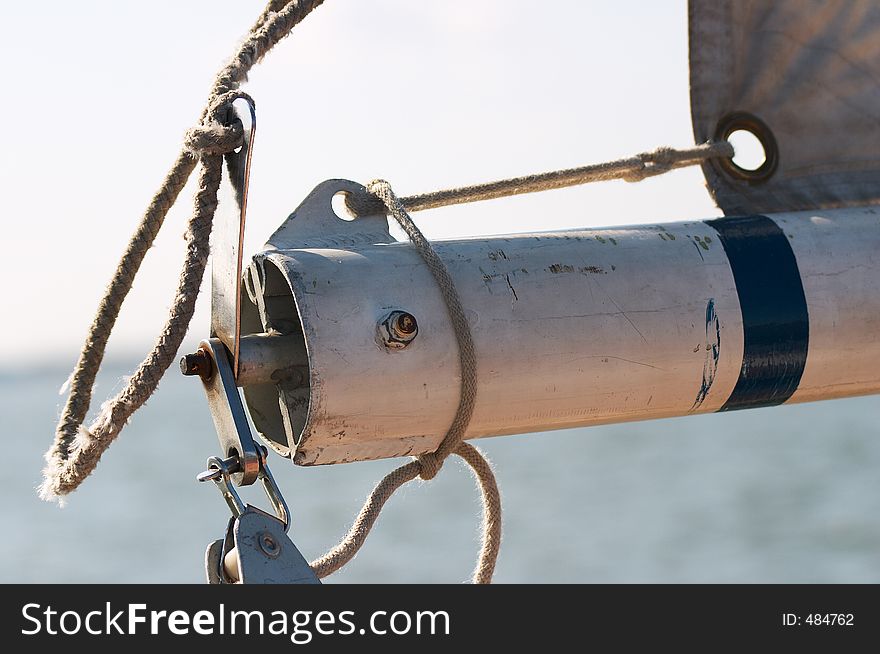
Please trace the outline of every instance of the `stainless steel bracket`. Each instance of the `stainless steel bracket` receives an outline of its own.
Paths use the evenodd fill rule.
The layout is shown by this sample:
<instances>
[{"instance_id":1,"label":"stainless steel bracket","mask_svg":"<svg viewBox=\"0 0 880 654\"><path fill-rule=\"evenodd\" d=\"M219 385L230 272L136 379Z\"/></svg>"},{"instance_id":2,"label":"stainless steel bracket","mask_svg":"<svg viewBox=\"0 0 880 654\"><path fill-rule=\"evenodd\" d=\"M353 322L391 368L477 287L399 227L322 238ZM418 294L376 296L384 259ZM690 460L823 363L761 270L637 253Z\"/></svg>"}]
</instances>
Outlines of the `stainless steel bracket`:
<instances>
[{"instance_id":1,"label":"stainless steel bracket","mask_svg":"<svg viewBox=\"0 0 880 654\"><path fill-rule=\"evenodd\" d=\"M241 325L241 294L242 262L249 179L256 125L255 109L251 100L240 98L233 102L226 120L228 124L238 122L242 123L244 137L243 144L239 149L225 155L225 172L218 197L218 205L212 238L212 251L211 274L212 282L211 301L211 336L218 337L231 351L233 377L237 376Z\"/></svg>"},{"instance_id":2,"label":"stainless steel bracket","mask_svg":"<svg viewBox=\"0 0 880 654\"><path fill-rule=\"evenodd\" d=\"M334 196L353 194L359 195L366 194L366 188L358 183L343 179L329 179L316 186L270 237L265 247L268 250L299 248L351 247L360 245L396 242L389 232L388 219L384 212L356 217L342 218L333 207Z\"/></svg>"}]
</instances>

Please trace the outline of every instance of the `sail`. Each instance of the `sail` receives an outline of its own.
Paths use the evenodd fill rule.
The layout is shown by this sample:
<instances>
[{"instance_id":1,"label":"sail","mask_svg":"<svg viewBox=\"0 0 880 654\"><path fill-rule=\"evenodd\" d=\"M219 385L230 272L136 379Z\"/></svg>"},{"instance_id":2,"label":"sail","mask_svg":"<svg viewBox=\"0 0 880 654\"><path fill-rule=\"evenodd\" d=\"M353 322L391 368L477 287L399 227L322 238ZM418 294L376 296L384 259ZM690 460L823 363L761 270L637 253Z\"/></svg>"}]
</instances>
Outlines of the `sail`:
<instances>
[{"instance_id":1,"label":"sail","mask_svg":"<svg viewBox=\"0 0 880 654\"><path fill-rule=\"evenodd\" d=\"M869 0L690 0L689 14L691 109L696 142L727 137L733 130L746 129L760 138L768 158L758 171L744 171L726 161L712 161L702 165L710 192L725 214L765 213L852 206L880 201L880 2Z\"/></svg>"}]
</instances>

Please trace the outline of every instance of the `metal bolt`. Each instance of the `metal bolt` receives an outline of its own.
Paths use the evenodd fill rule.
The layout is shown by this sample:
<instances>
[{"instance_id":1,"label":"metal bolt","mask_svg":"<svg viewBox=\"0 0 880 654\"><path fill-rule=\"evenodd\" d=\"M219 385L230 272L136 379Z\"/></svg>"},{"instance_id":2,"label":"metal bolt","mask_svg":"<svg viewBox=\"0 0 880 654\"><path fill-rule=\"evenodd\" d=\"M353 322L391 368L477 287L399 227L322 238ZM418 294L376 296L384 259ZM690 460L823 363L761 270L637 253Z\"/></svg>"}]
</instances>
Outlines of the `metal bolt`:
<instances>
[{"instance_id":1,"label":"metal bolt","mask_svg":"<svg viewBox=\"0 0 880 654\"><path fill-rule=\"evenodd\" d=\"M257 541L261 550L265 554L271 558L275 558L281 553L281 544L268 532L262 532L257 535Z\"/></svg>"},{"instance_id":2,"label":"metal bolt","mask_svg":"<svg viewBox=\"0 0 880 654\"><path fill-rule=\"evenodd\" d=\"M400 336L408 336L417 332L417 324L415 318L410 314L403 312L398 317L395 323L396 330Z\"/></svg>"},{"instance_id":3,"label":"metal bolt","mask_svg":"<svg viewBox=\"0 0 880 654\"><path fill-rule=\"evenodd\" d=\"M379 334L385 346L392 349L401 349L407 346L418 335L418 326L416 318L411 314L407 312L397 310L390 313L379 323L378 328Z\"/></svg>"},{"instance_id":4,"label":"metal bolt","mask_svg":"<svg viewBox=\"0 0 880 654\"><path fill-rule=\"evenodd\" d=\"M180 360L180 368L183 375L190 376L198 375L204 379L210 377L212 370L212 365L210 357L204 349L199 349L197 352L185 355Z\"/></svg>"}]
</instances>

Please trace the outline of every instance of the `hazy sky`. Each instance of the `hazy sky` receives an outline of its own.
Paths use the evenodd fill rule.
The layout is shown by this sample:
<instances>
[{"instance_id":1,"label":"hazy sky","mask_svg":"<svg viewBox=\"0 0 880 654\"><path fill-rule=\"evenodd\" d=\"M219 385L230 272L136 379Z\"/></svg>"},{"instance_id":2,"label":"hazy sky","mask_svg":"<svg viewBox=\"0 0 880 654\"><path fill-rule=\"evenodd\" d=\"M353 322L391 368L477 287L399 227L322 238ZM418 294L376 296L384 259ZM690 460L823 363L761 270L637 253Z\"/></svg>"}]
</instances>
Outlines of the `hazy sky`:
<instances>
[{"instance_id":1,"label":"hazy sky","mask_svg":"<svg viewBox=\"0 0 880 654\"><path fill-rule=\"evenodd\" d=\"M314 185L327 178L389 179L400 195L612 159L664 145L687 146L693 142L689 114L685 0L647 1L506 0L328 0L255 69L246 88L257 101L258 127L249 205L247 247L253 253ZM2 271L8 289L0 332L0 367L51 361L72 365L103 290L136 223L177 152L183 132L197 119L213 76L264 5L260 0L127 3L80 1L0 4L0 44L5 62L2 168L4 215ZM679 220L718 215L695 167L637 184L615 182L419 213L414 217L430 237ZM183 252L182 234L190 208L191 186L168 218L124 309L108 351L110 357L138 357L149 349L171 303ZM190 342L207 335L209 297L204 293L190 333Z\"/></svg>"}]
</instances>

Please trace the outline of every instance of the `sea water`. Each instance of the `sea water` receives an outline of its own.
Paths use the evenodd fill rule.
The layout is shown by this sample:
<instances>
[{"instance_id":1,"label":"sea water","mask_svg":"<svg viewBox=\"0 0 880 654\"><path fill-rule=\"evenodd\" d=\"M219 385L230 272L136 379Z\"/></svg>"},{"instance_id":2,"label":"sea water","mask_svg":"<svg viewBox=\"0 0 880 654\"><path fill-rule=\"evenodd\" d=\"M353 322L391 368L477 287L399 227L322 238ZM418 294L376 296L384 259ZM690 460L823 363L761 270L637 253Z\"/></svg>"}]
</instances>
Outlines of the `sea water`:
<instances>
[{"instance_id":1,"label":"sea water","mask_svg":"<svg viewBox=\"0 0 880 654\"><path fill-rule=\"evenodd\" d=\"M502 582L880 582L880 398L869 397L694 417L487 439L478 442L495 464L504 504L503 544L495 580ZM57 392L70 370L43 368L0 372L3 530L0 540L0 582L202 582L205 545L222 536L230 513L215 486L194 481L208 457L219 452L199 380L169 372L152 400L135 417L100 462L94 474L63 508L38 500L35 490L63 399ZM389 502L359 556L327 582L459 582L468 579L478 550L480 505L469 471L453 457L434 481L409 483ZM399 461L370 462L302 469L272 454L269 462L293 512L291 536L307 559L320 555L343 535L371 487ZM111 368L100 376L96 404L120 388L125 368ZM245 495L255 506L269 506L256 488Z\"/></svg>"}]
</instances>

